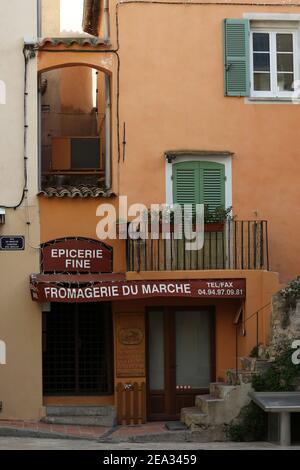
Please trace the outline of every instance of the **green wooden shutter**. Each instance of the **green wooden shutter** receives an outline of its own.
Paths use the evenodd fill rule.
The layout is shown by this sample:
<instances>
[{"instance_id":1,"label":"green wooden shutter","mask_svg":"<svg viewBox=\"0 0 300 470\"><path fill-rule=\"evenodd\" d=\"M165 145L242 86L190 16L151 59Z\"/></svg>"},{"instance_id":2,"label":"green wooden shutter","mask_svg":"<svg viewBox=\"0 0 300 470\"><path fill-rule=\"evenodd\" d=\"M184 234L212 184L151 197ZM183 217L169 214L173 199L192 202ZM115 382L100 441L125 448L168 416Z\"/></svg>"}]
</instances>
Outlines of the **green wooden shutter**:
<instances>
[{"instance_id":1,"label":"green wooden shutter","mask_svg":"<svg viewBox=\"0 0 300 470\"><path fill-rule=\"evenodd\" d=\"M200 197L201 203L208 205L209 210L212 211L217 207L221 206L225 208L225 167L223 164L212 162L200 162Z\"/></svg>"},{"instance_id":2,"label":"green wooden shutter","mask_svg":"<svg viewBox=\"0 0 300 470\"><path fill-rule=\"evenodd\" d=\"M200 192L199 183L199 167L198 162L182 162L184 163L173 164L173 197L174 203L181 204L193 204L193 212L195 209L195 204L199 203Z\"/></svg>"},{"instance_id":3,"label":"green wooden shutter","mask_svg":"<svg viewBox=\"0 0 300 470\"><path fill-rule=\"evenodd\" d=\"M221 206L225 207L225 167L223 164L212 162L184 162L173 165L173 197L174 203L183 204L206 204L209 206L209 210L214 210L216 207Z\"/></svg>"},{"instance_id":4,"label":"green wooden shutter","mask_svg":"<svg viewBox=\"0 0 300 470\"><path fill-rule=\"evenodd\" d=\"M249 20L243 19L224 19L224 65L225 87L225 95L230 96L249 96L250 92L249 52Z\"/></svg>"}]
</instances>

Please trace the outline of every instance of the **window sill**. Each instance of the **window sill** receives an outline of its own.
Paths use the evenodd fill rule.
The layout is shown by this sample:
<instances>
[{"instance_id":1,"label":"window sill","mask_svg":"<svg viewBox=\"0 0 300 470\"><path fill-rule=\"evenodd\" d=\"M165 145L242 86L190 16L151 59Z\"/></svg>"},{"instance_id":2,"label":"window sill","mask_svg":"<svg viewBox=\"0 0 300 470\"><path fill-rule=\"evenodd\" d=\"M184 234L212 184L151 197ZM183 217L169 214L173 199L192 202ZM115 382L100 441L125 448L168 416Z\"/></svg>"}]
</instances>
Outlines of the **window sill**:
<instances>
[{"instance_id":1,"label":"window sill","mask_svg":"<svg viewBox=\"0 0 300 470\"><path fill-rule=\"evenodd\" d=\"M255 103L284 103L282 104L289 103L296 104L300 103L299 100L296 100L292 98L286 97L247 97L245 98L246 102Z\"/></svg>"}]
</instances>

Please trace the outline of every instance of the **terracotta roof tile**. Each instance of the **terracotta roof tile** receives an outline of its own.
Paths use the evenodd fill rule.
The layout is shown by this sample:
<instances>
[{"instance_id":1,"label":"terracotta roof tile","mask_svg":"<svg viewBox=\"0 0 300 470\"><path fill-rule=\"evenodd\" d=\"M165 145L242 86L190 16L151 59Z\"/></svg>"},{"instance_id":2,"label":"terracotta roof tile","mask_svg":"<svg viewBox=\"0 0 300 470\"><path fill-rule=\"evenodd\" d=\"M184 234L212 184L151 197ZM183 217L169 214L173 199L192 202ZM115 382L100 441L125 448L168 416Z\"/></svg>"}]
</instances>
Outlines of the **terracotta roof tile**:
<instances>
[{"instance_id":1,"label":"terracotta roof tile","mask_svg":"<svg viewBox=\"0 0 300 470\"><path fill-rule=\"evenodd\" d=\"M94 198L101 197L108 198L116 196L113 192L107 191L103 188L96 186L86 185L70 186L64 185L66 186L54 187L48 187L43 189L39 194L43 195L48 198L55 197L62 198L66 197L71 198Z\"/></svg>"},{"instance_id":2,"label":"terracotta roof tile","mask_svg":"<svg viewBox=\"0 0 300 470\"><path fill-rule=\"evenodd\" d=\"M97 47L97 46L105 44L105 43L104 39L96 37L84 37L86 36L80 37L81 36L74 38L75 37L69 38L70 37L48 38L44 38L40 40L38 44L40 48L42 48L46 46L52 46L50 47L56 46L63 45L67 47L70 47L74 45L81 46L88 46Z\"/></svg>"}]
</instances>

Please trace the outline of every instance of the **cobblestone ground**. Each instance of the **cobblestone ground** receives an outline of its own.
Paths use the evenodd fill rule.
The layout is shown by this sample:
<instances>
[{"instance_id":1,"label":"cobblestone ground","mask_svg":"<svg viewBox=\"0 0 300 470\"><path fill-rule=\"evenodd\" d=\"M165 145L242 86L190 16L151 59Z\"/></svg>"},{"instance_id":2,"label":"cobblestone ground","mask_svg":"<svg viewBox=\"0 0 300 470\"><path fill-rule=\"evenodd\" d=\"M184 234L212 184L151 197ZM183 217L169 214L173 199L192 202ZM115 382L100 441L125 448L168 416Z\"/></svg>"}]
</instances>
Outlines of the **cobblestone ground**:
<instances>
[{"instance_id":1,"label":"cobblestone ground","mask_svg":"<svg viewBox=\"0 0 300 470\"><path fill-rule=\"evenodd\" d=\"M124 442L126 443L107 444L109 443L98 443L94 441L78 440L69 440L24 438L0 437L0 450L111 450L112 452L115 450L198 450L238 450L243 449L247 450L270 449L279 450L284 448L267 443L208 443L204 444L194 443L155 443L139 444ZM300 450L300 446L294 446L288 449Z\"/></svg>"}]
</instances>

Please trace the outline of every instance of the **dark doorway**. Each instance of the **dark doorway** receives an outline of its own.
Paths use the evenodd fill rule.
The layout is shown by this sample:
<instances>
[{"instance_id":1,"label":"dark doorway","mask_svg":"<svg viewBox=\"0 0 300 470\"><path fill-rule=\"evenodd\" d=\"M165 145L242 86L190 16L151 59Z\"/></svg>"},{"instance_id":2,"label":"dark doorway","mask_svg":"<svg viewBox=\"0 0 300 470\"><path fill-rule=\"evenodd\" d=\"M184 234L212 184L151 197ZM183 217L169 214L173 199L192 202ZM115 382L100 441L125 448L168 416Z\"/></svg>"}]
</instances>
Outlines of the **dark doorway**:
<instances>
[{"instance_id":1,"label":"dark doorway","mask_svg":"<svg viewBox=\"0 0 300 470\"><path fill-rule=\"evenodd\" d=\"M214 338L214 311L209 308L188 309L188 308L172 308L149 309L147 314L148 332L148 420L175 420L179 418L181 408L194 406L196 394L208 393L209 383L215 379Z\"/></svg>"},{"instance_id":2,"label":"dark doorway","mask_svg":"<svg viewBox=\"0 0 300 470\"><path fill-rule=\"evenodd\" d=\"M44 395L94 395L109 394L113 392L113 345L112 318L109 303L85 303L81 304L65 303L52 303L51 311L43 314L43 383Z\"/></svg>"},{"instance_id":3,"label":"dark doorway","mask_svg":"<svg viewBox=\"0 0 300 470\"><path fill-rule=\"evenodd\" d=\"M291 439L293 444L300 444L300 413L291 413Z\"/></svg>"}]
</instances>

